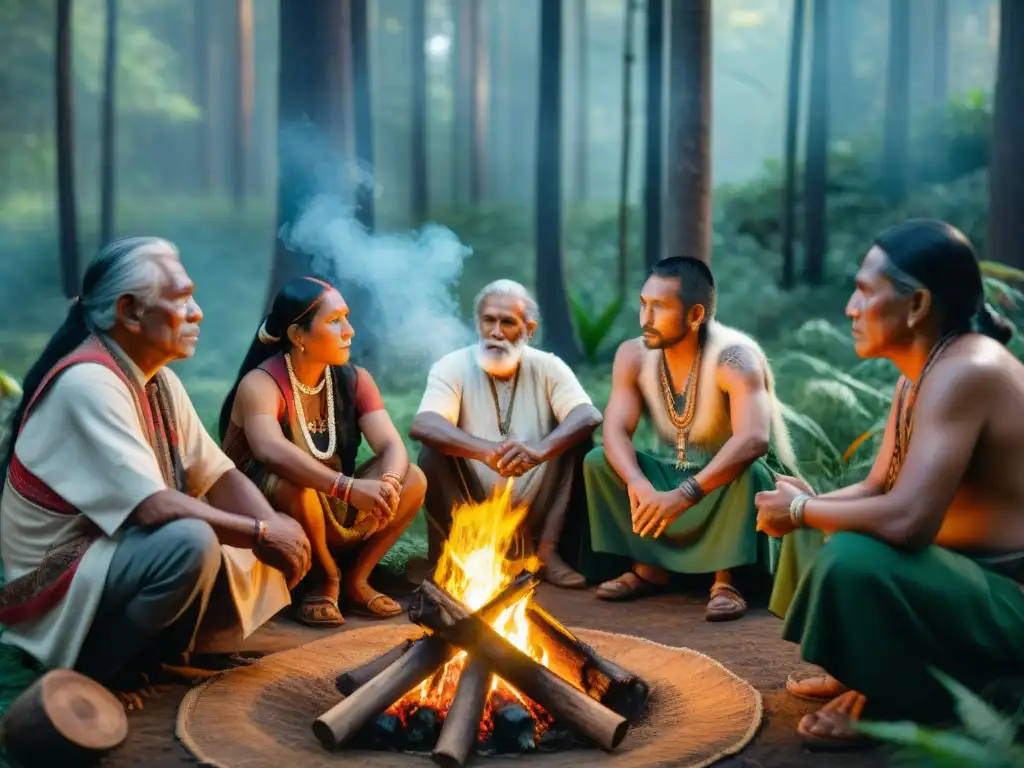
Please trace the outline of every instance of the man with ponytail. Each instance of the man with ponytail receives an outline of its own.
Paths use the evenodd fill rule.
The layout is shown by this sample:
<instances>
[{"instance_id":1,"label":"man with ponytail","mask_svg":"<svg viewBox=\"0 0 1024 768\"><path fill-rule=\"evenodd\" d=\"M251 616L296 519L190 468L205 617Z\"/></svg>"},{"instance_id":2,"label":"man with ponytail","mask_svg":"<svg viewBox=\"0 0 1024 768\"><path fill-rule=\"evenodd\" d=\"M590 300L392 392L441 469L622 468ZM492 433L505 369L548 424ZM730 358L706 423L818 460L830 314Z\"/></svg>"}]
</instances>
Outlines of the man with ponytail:
<instances>
[{"instance_id":1,"label":"man with ponytail","mask_svg":"<svg viewBox=\"0 0 1024 768\"><path fill-rule=\"evenodd\" d=\"M28 374L3 455L4 486L0 503L0 545L6 582L0 592L0 621L5 627L3 642L19 647L46 668L74 668L121 692L139 687L139 671L150 671L159 664L180 665L188 652L242 639L289 602L287 583L300 581L310 566L309 544L299 525L272 510L251 482L238 472L205 431L181 383L165 364L194 355L202 313L193 296L193 286L172 244L156 238L128 238L109 243L86 268L81 295Z\"/></svg>"},{"instance_id":2,"label":"man with ponytail","mask_svg":"<svg viewBox=\"0 0 1024 768\"><path fill-rule=\"evenodd\" d=\"M798 728L810 747L862 746L851 721L860 718L936 722L952 715L952 698L933 673L935 669L977 692L1000 679L1024 676L1024 429L1024 365L1006 349L1014 328L985 303L982 277L973 247L962 233L945 222L912 219L880 233L863 260L847 310L858 356L889 359L902 373L874 467L862 482L819 496L807 485L788 477L757 497L759 528L777 537L803 528L822 530L829 538L807 566L786 615L784 638L800 645L803 658L826 672L804 680L791 678L786 688L801 698L822 700L823 709L802 719Z\"/></svg>"},{"instance_id":3,"label":"man with ponytail","mask_svg":"<svg viewBox=\"0 0 1024 768\"><path fill-rule=\"evenodd\" d=\"M407 452L369 372L349 362L353 331L345 301L335 287L315 277L301 277L288 283L279 291L242 364L235 387L229 393L221 413L220 428L224 449L274 507L299 521L311 541L314 569L299 606L298 619L312 626L337 626L344 622L339 602L342 597L352 610L380 619L399 615L401 606L369 585L370 572L414 518L422 503L427 484L421 472L409 463ZM375 457L357 467L357 452L364 436Z\"/></svg>"}]
</instances>

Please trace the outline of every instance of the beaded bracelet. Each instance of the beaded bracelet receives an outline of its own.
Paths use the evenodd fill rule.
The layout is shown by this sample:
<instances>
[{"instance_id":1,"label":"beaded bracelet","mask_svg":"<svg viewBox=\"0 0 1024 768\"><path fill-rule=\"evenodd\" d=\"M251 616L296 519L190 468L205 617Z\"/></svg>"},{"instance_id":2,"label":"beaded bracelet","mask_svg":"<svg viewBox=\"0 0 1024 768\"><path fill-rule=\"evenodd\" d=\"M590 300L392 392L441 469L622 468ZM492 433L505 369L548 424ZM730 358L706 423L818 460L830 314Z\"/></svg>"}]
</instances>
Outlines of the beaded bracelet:
<instances>
[{"instance_id":1,"label":"beaded bracelet","mask_svg":"<svg viewBox=\"0 0 1024 768\"><path fill-rule=\"evenodd\" d=\"M694 504L702 500L705 495L704 490L694 476L690 476L679 485L678 489L687 500Z\"/></svg>"},{"instance_id":2,"label":"beaded bracelet","mask_svg":"<svg viewBox=\"0 0 1024 768\"><path fill-rule=\"evenodd\" d=\"M339 472L336 476L332 485L332 487L328 495L334 498L341 498L342 488L347 479L346 476Z\"/></svg>"}]
</instances>

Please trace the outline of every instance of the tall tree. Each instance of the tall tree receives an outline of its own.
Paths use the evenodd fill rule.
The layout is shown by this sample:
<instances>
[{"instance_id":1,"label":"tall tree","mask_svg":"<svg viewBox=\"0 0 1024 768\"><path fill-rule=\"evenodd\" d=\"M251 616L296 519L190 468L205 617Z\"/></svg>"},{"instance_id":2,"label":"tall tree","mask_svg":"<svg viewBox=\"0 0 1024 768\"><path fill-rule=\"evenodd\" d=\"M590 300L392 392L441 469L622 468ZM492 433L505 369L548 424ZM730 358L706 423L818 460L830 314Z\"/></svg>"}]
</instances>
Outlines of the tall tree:
<instances>
[{"instance_id":1,"label":"tall tree","mask_svg":"<svg viewBox=\"0 0 1024 768\"><path fill-rule=\"evenodd\" d=\"M569 316L563 265L562 240L562 143L561 139L562 39L562 2L542 2L540 13L540 42L539 87L535 181L535 236L537 297L544 324L543 336L546 347L570 364L579 361L580 355Z\"/></svg>"},{"instance_id":2,"label":"tall tree","mask_svg":"<svg viewBox=\"0 0 1024 768\"><path fill-rule=\"evenodd\" d=\"M663 164L664 142L664 76L665 54L664 48L665 32L664 24L665 0L647 0L646 46L647 60L646 106L645 177L644 206L645 211L644 238L645 264L650 269L663 255L662 244Z\"/></svg>"},{"instance_id":3,"label":"tall tree","mask_svg":"<svg viewBox=\"0 0 1024 768\"><path fill-rule=\"evenodd\" d=\"M278 77L278 147L277 232L286 232L300 217L313 197L320 192L347 194L351 179L346 166L348 139L348 110L346 83L348 20L344 0L324 0L314 3L299 3L280 0L279 30L280 58ZM279 236L277 243L269 287L268 302L284 282L309 270L310 254L289 250ZM324 172L325 163L331 170Z\"/></svg>"},{"instance_id":4,"label":"tall tree","mask_svg":"<svg viewBox=\"0 0 1024 768\"><path fill-rule=\"evenodd\" d=\"M1024 269L1024 240L1020 235L1020 202L1024 197L1024 144L1020 141L1024 133L1024 48L1019 44L1024 37L1024 3L1006 0L1000 4L999 41L993 115L992 150L990 165L990 200L987 249L990 258Z\"/></svg>"},{"instance_id":5,"label":"tall tree","mask_svg":"<svg viewBox=\"0 0 1024 768\"><path fill-rule=\"evenodd\" d=\"M59 242L62 288L65 296L71 298L79 294L80 279L78 225L75 178L75 154L74 135L75 131L73 91L74 85L72 46L72 0L58 0L56 20L56 73L56 136Z\"/></svg>"},{"instance_id":6,"label":"tall tree","mask_svg":"<svg viewBox=\"0 0 1024 768\"><path fill-rule=\"evenodd\" d=\"M864 122L862 114L864 106L860 96L862 92L854 71L854 49L855 33L859 28L861 9L858 0L831 0L829 12L829 44L830 56L829 71L830 93L842 94L842 98L833 99L830 105L830 123L837 138L852 138L862 131ZM806 5L804 14L806 22Z\"/></svg>"},{"instance_id":7,"label":"tall tree","mask_svg":"<svg viewBox=\"0 0 1024 768\"><path fill-rule=\"evenodd\" d=\"M667 210L665 244L668 254L687 255L709 262L711 255L711 174L712 36L712 17L711 0L671 0L668 144Z\"/></svg>"},{"instance_id":8,"label":"tall tree","mask_svg":"<svg viewBox=\"0 0 1024 768\"><path fill-rule=\"evenodd\" d=\"M486 142L490 106L489 99L489 63L486 28L485 4L480 0L469 0L470 22L473 61L472 72L472 115L470 181L470 199L474 204L479 203L485 194L486 176Z\"/></svg>"},{"instance_id":9,"label":"tall tree","mask_svg":"<svg viewBox=\"0 0 1024 768\"><path fill-rule=\"evenodd\" d=\"M236 17L234 26L236 59L234 68L236 105L235 103L232 149L232 193L236 204L244 203L250 184L250 170L252 166L253 116L255 88L253 37L253 9L252 0L236 0Z\"/></svg>"},{"instance_id":10,"label":"tall tree","mask_svg":"<svg viewBox=\"0 0 1024 768\"><path fill-rule=\"evenodd\" d=\"M885 119L884 117L881 174L882 192L890 204L896 205L903 201L907 193L909 165L910 81L910 45L911 17L910 0L890 0L890 20Z\"/></svg>"},{"instance_id":11,"label":"tall tree","mask_svg":"<svg viewBox=\"0 0 1024 768\"><path fill-rule=\"evenodd\" d=\"M617 282L619 294L625 296L628 284L628 263L629 183L631 164L632 134L632 97L633 71L635 63L635 36L634 32L637 4L636 0L627 0L626 9L623 72L622 111L622 144L620 153L618 239L618 278Z\"/></svg>"},{"instance_id":12,"label":"tall tree","mask_svg":"<svg viewBox=\"0 0 1024 768\"><path fill-rule=\"evenodd\" d=\"M945 103L949 97L949 0L934 0L934 18L933 69L932 95L934 103Z\"/></svg>"},{"instance_id":13,"label":"tall tree","mask_svg":"<svg viewBox=\"0 0 1024 768\"><path fill-rule=\"evenodd\" d=\"M781 228L782 284L786 289L795 285L795 258L796 182L797 156L804 42L804 32L806 24L806 0L794 0L791 23L785 136Z\"/></svg>"},{"instance_id":14,"label":"tall tree","mask_svg":"<svg viewBox=\"0 0 1024 768\"><path fill-rule=\"evenodd\" d=\"M106 48L104 66L104 78L101 132L101 211L100 240L104 245L113 239L115 210L115 171L116 167L115 152L117 43L118 0L106 0Z\"/></svg>"},{"instance_id":15,"label":"tall tree","mask_svg":"<svg viewBox=\"0 0 1024 768\"><path fill-rule=\"evenodd\" d=\"M484 183L484 157L486 140L488 105L488 62L482 0L453 0L453 9L455 14L454 109L452 138L453 142L452 168L453 174L453 197L456 202L467 200L475 204L482 198Z\"/></svg>"},{"instance_id":16,"label":"tall tree","mask_svg":"<svg viewBox=\"0 0 1024 768\"><path fill-rule=\"evenodd\" d=\"M813 284L820 284L824 276L824 263L828 245L827 209L829 119L829 60L828 41L830 0L813 0L812 13L810 77L804 187L805 238L804 281Z\"/></svg>"},{"instance_id":17,"label":"tall tree","mask_svg":"<svg viewBox=\"0 0 1024 768\"><path fill-rule=\"evenodd\" d=\"M412 2L410 10L410 21L409 28L412 57L410 133L411 143L410 196L411 209L417 225L425 222L428 214L427 118L426 24L426 2Z\"/></svg>"},{"instance_id":18,"label":"tall tree","mask_svg":"<svg viewBox=\"0 0 1024 768\"><path fill-rule=\"evenodd\" d=\"M354 146L356 161L360 171L360 182L357 187L356 214L360 222L370 230L375 226L374 193L372 174L374 154L373 145L373 125L370 70L368 0L347 0L350 4L351 63L352 85L352 114L354 126Z\"/></svg>"},{"instance_id":19,"label":"tall tree","mask_svg":"<svg viewBox=\"0 0 1024 768\"><path fill-rule=\"evenodd\" d=\"M574 101L573 180L573 197L578 203L587 199L589 134L588 116L589 98L588 13L587 0L575 0L573 7L574 11L574 26L576 33L576 49Z\"/></svg>"}]
</instances>

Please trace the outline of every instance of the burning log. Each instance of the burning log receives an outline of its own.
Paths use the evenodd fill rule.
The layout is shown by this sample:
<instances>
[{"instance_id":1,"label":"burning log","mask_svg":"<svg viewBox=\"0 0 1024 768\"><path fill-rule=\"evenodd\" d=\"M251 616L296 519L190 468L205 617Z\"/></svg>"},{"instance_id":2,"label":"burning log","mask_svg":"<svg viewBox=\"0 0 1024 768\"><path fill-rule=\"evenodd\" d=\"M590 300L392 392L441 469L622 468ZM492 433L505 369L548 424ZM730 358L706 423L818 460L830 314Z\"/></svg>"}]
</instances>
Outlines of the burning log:
<instances>
[{"instance_id":1,"label":"burning log","mask_svg":"<svg viewBox=\"0 0 1024 768\"><path fill-rule=\"evenodd\" d=\"M432 754L433 761L443 768L463 768L477 740L481 720L488 697L492 675L487 665L479 659L470 659L461 672L456 693L435 748Z\"/></svg>"},{"instance_id":2,"label":"burning log","mask_svg":"<svg viewBox=\"0 0 1024 768\"><path fill-rule=\"evenodd\" d=\"M629 727L625 718L584 693L520 651L476 615L471 615L466 608L441 588L426 580L418 590L417 599L410 608L409 615L412 620L435 632L446 641L464 650L472 657L486 663L489 668L553 715L609 751L620 745Z\"/></svg>"},{"instance_id":3,"label":"burning log","mask_svg":"<svg viewBox=\"0 0 1024 768\"><path fill-rule=\"evenodd\" d=\"M458 651L437 634L415 641L388 666L314 721L311 729L326 749L336 749L350 740L373 718L380 714L414 686L431 675ZM485 622L492 619L507 607L514 604L536 587L539 581L534 573L523 571L475 615ZM401 645L387 653L396 652ZM469 615L460 604L459 609ZM380 656L369 664L380 661Z\"/></svg>"},{"instance_id":4,"label":"burning log","mask_svg":"<svg viewBox=\"0 0 1024 768\"><path fill-rule=\"evenodd\" d=\"M649 686L644 680L596 653L593 648L581 641L538 604L533 603L527 607L526 614L531 626L546 638L546 647L560 656L561 666L571 666L575 671L581 684L588 693L633 724L642 713L649 697Z\"/></svg>"}]
</instances>

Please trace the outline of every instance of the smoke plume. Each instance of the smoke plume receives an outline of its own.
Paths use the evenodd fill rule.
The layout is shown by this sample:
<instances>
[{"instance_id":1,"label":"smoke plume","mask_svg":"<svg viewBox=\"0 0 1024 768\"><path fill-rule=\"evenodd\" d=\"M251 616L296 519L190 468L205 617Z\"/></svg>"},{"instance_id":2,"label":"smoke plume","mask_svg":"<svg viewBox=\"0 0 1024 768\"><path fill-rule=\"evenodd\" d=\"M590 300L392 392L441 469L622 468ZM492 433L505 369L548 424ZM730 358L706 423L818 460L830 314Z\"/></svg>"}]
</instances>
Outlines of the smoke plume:
<instances>
[{"instance_id":1,"label":"smoke plume","mask_svg":"<svg viewBox=\"0 0 1024 768\"><path fill-rule=\"evenodd\" d=\"M356 361L372 357L376 373L395 375L420 373L440 356L470 342L474 336L464 321L452 289L458 284L465 260L473 253L450 229L431 223L416 231L401 233L371 233L356 219L354 207L337 194L317 194L304 206L292 225L284 227L279 235L288 249L310 255L314 271L338 283L352 310L351 320L356 332L353 349Z\"/></svg>"}]
</instances>

